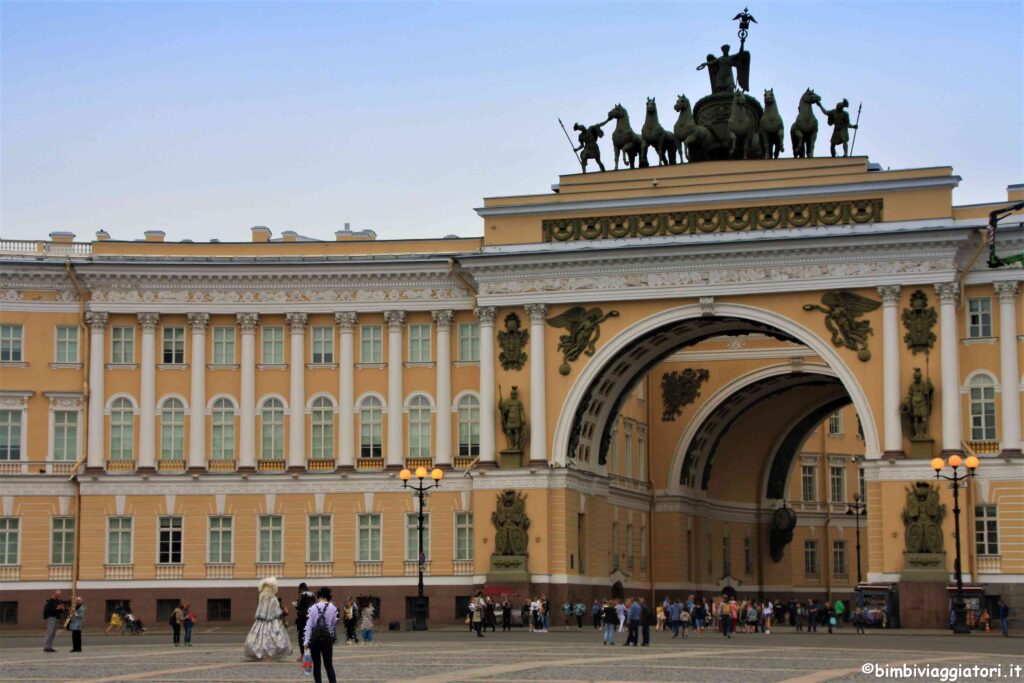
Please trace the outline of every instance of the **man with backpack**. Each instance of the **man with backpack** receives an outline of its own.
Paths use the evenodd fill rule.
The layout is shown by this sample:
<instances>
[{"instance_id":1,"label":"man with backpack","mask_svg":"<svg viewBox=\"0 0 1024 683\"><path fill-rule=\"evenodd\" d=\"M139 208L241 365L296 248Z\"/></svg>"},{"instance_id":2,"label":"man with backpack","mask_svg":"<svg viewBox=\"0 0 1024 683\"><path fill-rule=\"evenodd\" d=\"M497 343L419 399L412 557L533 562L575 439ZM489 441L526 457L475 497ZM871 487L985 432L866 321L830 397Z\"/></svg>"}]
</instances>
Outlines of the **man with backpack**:
<instances>
[{"instance_id":1,"label":"man with backpack","mask_svg":"<svg viewBox=\"0 0 1024 683\"><path fill-rule=\"evenodd\" d=\"M299 595L294 605L296 609L295 616L295 620L297 631L297 635L300 646L299 650L299 661L303 661L304 649L302 645L304 636L307 617L310 607L316 602L316 598L313 593L309 591L306 582L299 583Z\"/></svg>"},{"instance_id":2,"label":"man with backpack","mask_svg":"<svg viewBox=\"0 0 1024 683\"><path fill-rule=\"evenodd\" d=\"M301 644L305 648L309 648L309 653L312 658L314 682L321 683L321 662L326 672L329 683L336 683L336 677L333 665L333 646L336 636L336 628L338 620L338 610L331 602L331 590L327 587L323 587L316 593L316 602L308 608L306 615L306 623Z\"/></svg>"}]
</instances>

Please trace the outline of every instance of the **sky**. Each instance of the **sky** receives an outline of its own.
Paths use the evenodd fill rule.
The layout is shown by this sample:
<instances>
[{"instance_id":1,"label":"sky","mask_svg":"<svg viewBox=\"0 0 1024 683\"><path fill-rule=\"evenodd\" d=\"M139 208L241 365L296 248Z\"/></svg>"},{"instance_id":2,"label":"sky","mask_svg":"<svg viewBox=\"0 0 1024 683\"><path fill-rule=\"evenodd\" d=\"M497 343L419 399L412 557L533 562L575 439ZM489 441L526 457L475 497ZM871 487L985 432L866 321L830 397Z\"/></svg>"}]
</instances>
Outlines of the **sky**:
<instances>
[{"instance_id":1,"label":"sky","mask_svg":"<svg viewBox=\"0 0 1024 683\"><path fill-rule=\"evenodd\" d=\"M165 230L168 240L249 241L254 224L328 240L345 224L374 230L380 239L482 235L484 223L473 211L488 196L547 193L560 175L579 170L558 121L599 123L616 102L624 104L639 131L646 97L655 96L663 126L672 129L676 94L684 93L694 102L709 92L708 73L694 68L727 41L736 51L736 2L215 2L16 2L0 1L0 237L43 240L51 231L71 231L83 242L103 228L115 239L139 239L145 230ZM773 87L787 131L804 88L813 87L829 107L846 97L854 114L864 104L855 151L888 168L950 166L964 179L953 195L957 204L1005 200L1005 185L1024 182L1024 2L762 2L750 5L751 91L756 97ZM828 155L828 130L821 115L817 155ZM610 134L602 142L603 159L612 159Z\"/></svg>"}]
</instances>

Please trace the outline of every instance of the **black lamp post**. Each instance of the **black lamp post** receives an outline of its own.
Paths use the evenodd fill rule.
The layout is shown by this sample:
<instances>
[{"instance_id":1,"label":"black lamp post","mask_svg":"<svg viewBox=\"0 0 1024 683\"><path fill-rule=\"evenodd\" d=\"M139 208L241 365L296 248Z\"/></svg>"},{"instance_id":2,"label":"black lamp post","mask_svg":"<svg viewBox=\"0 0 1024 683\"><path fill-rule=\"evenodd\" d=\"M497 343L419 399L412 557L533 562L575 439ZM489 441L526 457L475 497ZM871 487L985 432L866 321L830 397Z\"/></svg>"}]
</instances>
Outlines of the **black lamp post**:
<instances>
[{"instance_id":1,"label":"black lamp post","mask_svg":"<svg viewBox=\"0 0 1024 683\"><path fill-rule=\"evenodd\" d=\"M861 558L861 548L859 532L860 526L860 517L866 514L866 503L862 501L859 493L854 493L854 502L848 504L847 515L855 515L856 558L857 574L857 584L859 585L862 581Z\"/></svg>"},{"instance_id":2,"label":"black lamp post","mask_svg":"<svg viewBox=\"0 0 1024 683\"><path fill-rule=\"evenodd\" d=\"M953 632L957 634L967 634L971 632L966 622L966 616L961 564L961 550L959 516L960 512L958 490L967 486L967 479L973 477L976 469L979 465L979 460L976 456L972 455L964 459L958 454L952 454L946 462L941 458L935 458L931 461L931 465L935 472L936 479L943 479L950 482L949 486L953 491L954 508L955 556L954 570L956 582L956 595L953 606L954 614ZM941 473L947 462L952 471L952 475L946 475ZM959 469L963 465L965 470L962 475Z\"/></svg>"},{"instance_id":3,"label":"black lamp post","mask_svg":"<svg viewBox=\"0 0 1024 683\"><path fill-rule=\"evenodd\" d=\"M411 488L417 495L419 501L417 520L418 542L418 591L414 609L413 631L427 631L427 604L424 592L424 567L425 559L423 539L424 524L425 492L431 489L439 487L443 476L442 469L434 468L429 475L432 483L426 481L428 474L425 467L417 467L415 471L416 485L411 485L410 481L414 475L409 469L402 469L399 476L403 483L403 488Z\"/></svg>"}]
</instances>

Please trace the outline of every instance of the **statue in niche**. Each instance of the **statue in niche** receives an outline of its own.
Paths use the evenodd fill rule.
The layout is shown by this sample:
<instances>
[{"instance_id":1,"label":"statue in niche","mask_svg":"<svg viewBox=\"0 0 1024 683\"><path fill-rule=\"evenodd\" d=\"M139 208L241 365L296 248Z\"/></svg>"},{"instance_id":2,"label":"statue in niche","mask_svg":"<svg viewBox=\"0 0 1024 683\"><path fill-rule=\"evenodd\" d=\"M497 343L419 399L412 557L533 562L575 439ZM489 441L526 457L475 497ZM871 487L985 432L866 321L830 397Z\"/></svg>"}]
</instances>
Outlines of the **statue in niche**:
<instances>
[{"instance_id":1,"label":"statue in niche","mask_svg":"<svg viewBox=\"0 0 1024 683\"><path fill-rule=\"evenodd\" d=\"M498 341L501 348L499 355L499 360L504 370L521 370L528 358L525 348L529 338L529 333L521 327L521 321L517 313L510 313L505 317L504 322L505 329L498 332Z\"/></svg>"},{"instance_id":2,"label":"statue in niche","mask_svg":"<svg viewBox=\"0 0 1024 683\"><path fill-rule=\"evenodd\" d=\"M831 340L834 346L847 348L857 352L858 359L865 363L872 355L867 347L868 337L874 333L869 320L858 320L859 317L880 307L881 303L847 291L825 293L821 299L822 305L807 304L802 307L806 311L819 311L826 314L825 325L831 335Z\"/></svg>"},{"instance_id":3,"label":"statue in niche","mask_svg":"<svg viewBox=\"0 0 1024 683\"><path fill-rule=\"evenodd\" d=\"M943 549L943 539L941 523L944 517L946 509L939 501L939 494L937 488L927 481L918 481L907 488L906 505L902 515L905 526L906 553L941 553Z\"/></svg>"},{"instance_id":4,"label":"statue in niche","mask_svg":"<svg viewBox=\"0 0 1024 683\"><path fill-rule=\"evenodd\" d=\"M513 490L505 490L498 494L496 511L492 513L491 520L496 529L495 540L495 555L502 556L526 556L529 541L528 532L530 521L525 511L525 496Z\"/></svg>"},{"instance_id":5,"label":"statue in niche","mask_svg":"<svg viewBox=\"0 0 1024 683\"><path fill-rule=\"evenodd\" d=\"M700 387L709 377L709 371L705 369L694 369L688 368L681 372L675 371L663 374L661 383L663 402L663 411L662 420L666 422L673 421L681 414L683 407L695 401L700 395Z\"/></svg>"},{"instance_id":6,"label":"statue in niche","mask_svg":"<svg viewBox=\"0 0 1024 683\"><path fill-rule=\"evenodd\" d=\"M557 316L547 320L548 324L553 326L567 329L569 333L559 336L558 350L563 353L563 362L559 368L559 372L563 375L567 375L572 371L569 363L575 361L584 353L589 356L593 356L595 352L595 345L600 336L600 324L608 318L619 316L619 311L610 311L606 315L600 307L594 307L587 309L581 306L575 306Z\"/></svg>"},{"instance_id":7,"label":"statue in niche","mask_svg":"<svg viewBox=\"0 0 1024 683\"><path fill-rule=\"evenodd\" d=\"M904 341L913 354L922 353L928 354L937 339L933 329L937 322L937 313L933 307L928 306L927 295L920 288L911 294L910 307L903 310L902 317L903 324L906 330Z\"/></svg>"},{"instance_id":8,"label":"statue in niche","mask_svg":"<svg viewBox=\"0 0 1024 683\"><path fill-rule=\"evenodd\" d=\"M929 378L924 378L920 368L914 368L914 379L901 406L901 415L904 431L909 433L912 440L924 440L929 438L929 419L933 409L934 387Z\"/></svg>"},{"instance_id":9,"label":"statue in niche","mask_svg":"<svg viewBox=\"0 0 1024 683\"><path fill-rule=\"evenodd\" d=\"M499 409L501 417L501 426L507 442L507 451L520 453L524 450L526 420L524 407L522 402L518 397L518 387L513 385L510 395L507 399L501 396L501 390L499 385Z\"/></svg>"}]
</instances>

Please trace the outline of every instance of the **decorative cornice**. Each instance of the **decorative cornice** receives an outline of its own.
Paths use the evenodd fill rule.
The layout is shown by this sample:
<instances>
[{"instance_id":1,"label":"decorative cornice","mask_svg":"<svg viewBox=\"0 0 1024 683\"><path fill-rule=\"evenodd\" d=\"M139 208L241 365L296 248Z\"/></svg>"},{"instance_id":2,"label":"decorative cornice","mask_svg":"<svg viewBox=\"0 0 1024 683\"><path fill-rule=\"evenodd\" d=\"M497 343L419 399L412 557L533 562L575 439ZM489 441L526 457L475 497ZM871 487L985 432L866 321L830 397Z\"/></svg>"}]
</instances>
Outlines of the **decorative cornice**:
<instances>
[{"instance_id":1,"label":"decorative cornice","mask_svg":"<svg viewBox=\"0 0 1024 683\"><path fill-rule=\"evenodd\" d=\"M103 331L108 324L109 316L107 312L86 311L85 316L86 322L92 331Z\"/></svg>"},{"instance_id":2,"label":"decorative cornice","mask_svg":"<svg viewBox=\"0 0 1024 683\"><path fill-rule=\"evenodd\" d=\"M883 306L894 306L898 305L900 301L901 289L900 285L888 285L877 287L877 290L882 299Z\"/></svg>"},{"instance_id":3,"label":"decorative cornice","mask_svg":"<svg viewBox=\"0 0 1024 683\"><path fill-rule=\"evenodd\" d=\"M432 318L436 325L438 330L450 330L451 325L454 315L453 310L447 309L449 310L436 310L431 313Z\"/></svg>"},{"instance_id":4,"label":"decorative cornice","mask_svg":"<svg viewBox=\"0 0 1024 683\"><path fill-rule=\"evenodd\" d=\"M236 319L243 334L248 333L254 333L259 324L259 313L238 313Z\"/></svg>"},{"instance_id":5,"label":"decorative cornice","mask_svg":"<svg viewBox=\"0 0 1024 683\"><path fill-rule=\"evenodd\" d=\"M477 307L475 310L475 314L482 325L493 325L496 315L497 308L493 307L484 306L486 307Z\"/></svg>"},{"instance_id":6,"label":"decorative cornice","mask_svg":"<svg viewBox=\"0 0 1024 683\"><path fill-rule=\"evenodd\" d=\"M160 313L152 312L137 313L137 318L139 323L142 328L143 332L154 332L159 322Z\"/></svg>"},{"instance_id":7,"label":"decorative cornice","mask_svg":"<svg viewBox=\"0 0 1024 683\"><path fill-rule=\"evenodd\" d=\"M548 304L533 303L524 305L532 324L544 323L547 315L548 308Z\"/></svg>"},{"instance_id":8,"label":"decorative cornice","mask_svg":"<svg viewBox=\"0 0 1024 683\"><path fill-rule=\"evenodd\" d=\"M1000 282L994 283L994 289L999 299L1000 303L1007 303L1011 304L1015 303L1016 296L1018 291L1018 282L1008 281L1010 282Z\"/></svg>"},{"instance_id":9,"label":"decorative cornice","mask_svg":"<svg viewBox=\"0 0 1024 683\"><path fill-rule=\"evenodd\" d=\"M353 332L357 323L358 315L356 312L350 311L335 312L335 322L341 332Z\"/></svg>"},{"instance_id":10,"label":"decorative cornice","mask_svg":"<svg viewBox=\"0 0 1024 683\"><path fill-rule=\"evenodd\" d=\"M61 409L81 409L84 403L83 394L75 392L43 392L47 399L49 400L50 408L54 410Z\"/></svg>"},{"instance_id":11,"label":"decorative cornice","mask_svg":"<svg viewBox=\"0 0 1024 683\"><path fill-rule=\"evenodd\" d=\"M384 312L384 318L390 332L402 332L405 322L406 315L405 311L397 310L389 310Z\"/></svg>"},{"instance_id":12,"label":"decorative cornice","mask_svg":"<svg viewBox=\"0 0 1024 683\"><path fill-rule=\"evenodd\" d=\"M956 305L959 299L959 285L955 282L947 282L943 283L938 283L934 285L936 291L941 304L949 304Z\"/></svg>"},{"instance_id":13,"label":"decorative cornice","mask_svg":"<svg viewBox=\"0 0 1024 683\"><path fill-rule=\"evenodd\" d=\"M285 317L291 333L304 333L308 320L308 316L306 313L294 312L288 312Z\"/></svg>"},{"instance_id":14,"label":"decorative cornice","mask_svg":"<svg viewBox=\"0 0 1024 683\"><path fill-rule=\"evenodd\" d=\"M210 317L208 313L189 313L187 316L188 323L191 329L198 331L205 331L208 325Z\"/></svg>"}]
</instances>

